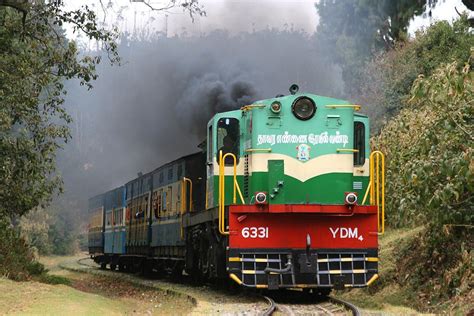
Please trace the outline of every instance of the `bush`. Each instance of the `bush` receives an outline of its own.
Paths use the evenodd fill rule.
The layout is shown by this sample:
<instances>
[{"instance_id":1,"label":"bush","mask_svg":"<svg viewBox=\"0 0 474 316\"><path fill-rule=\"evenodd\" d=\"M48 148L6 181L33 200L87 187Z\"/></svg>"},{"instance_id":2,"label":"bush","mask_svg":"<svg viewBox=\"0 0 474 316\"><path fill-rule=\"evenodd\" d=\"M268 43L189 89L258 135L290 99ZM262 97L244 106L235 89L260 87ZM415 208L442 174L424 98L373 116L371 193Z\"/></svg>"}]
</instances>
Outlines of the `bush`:
<instances>
[{"instance_id":1,"label":"bush","mask_svg":"<svg viewBox=\"0 0 474 316\"><path fill-rule=\"evenodd\" d=\"M429 79L421 76L416 80L411 92L411 98L407 107L401 111L399 115L387 124L376 141L376 146L387 154L387 213L390 224L397 226L414 225L428 223L437 229L441 229L443 225L472 225L474 220L474 138L474 127L472 121L474 113L474 92L473 73L468 62L462 70L458 70L456 62L438 68Z\"/></svg>"},{"instance_id":2,"label":"bush","mask_svg":"<svg viewBox=\"0 0 474 316\"><path fill-rule=\"evenodd\" d=\"M4 220L0 220L0 274L14 280L20 281L29 279L33 275L39 275L45 272L44 266L35 259L34 251L28 246L24 239L20 236L19 232L15 231L8 222Z\"/></svg>"},{"instance_id":3,"label":"bush","mask_svg":"<svg viewBox=\"0 0 474 316\"><path fill-rule=\"evenodd\" d=\"M443 305L449 305L453 308L463 308L464 301L472 295L474 248L474 130L474 73L471 68L474 57L474 49L471 49L472 57L461 67L457 61L437 67L429 78L421 75L415 80L405 107L382 130L379 136L374 139L375 146L386 154L387 183L386 188L387 221L393 227L406 227L424 225L425 229L418 237L400 246L395 256L397 261L396 281L400 286L412 289L418 296L418 300L413 300L413 304L420 309L426 310L427 305L432 306L427 310L436 311Z\"/></svg>"}]
</instances>

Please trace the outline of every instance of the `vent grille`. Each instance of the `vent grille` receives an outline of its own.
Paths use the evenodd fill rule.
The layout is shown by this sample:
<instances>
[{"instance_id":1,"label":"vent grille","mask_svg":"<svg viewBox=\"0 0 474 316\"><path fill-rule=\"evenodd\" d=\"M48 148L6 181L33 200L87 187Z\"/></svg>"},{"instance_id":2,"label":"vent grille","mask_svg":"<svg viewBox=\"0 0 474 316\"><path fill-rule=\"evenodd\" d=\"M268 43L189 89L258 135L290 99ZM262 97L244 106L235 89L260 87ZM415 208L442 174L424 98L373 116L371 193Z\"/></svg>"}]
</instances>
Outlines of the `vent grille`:
<instances>
[{"instance_id":1,"label":"vent grille","mask_svg":"<svg viewBox=\"0 0 474 316\"><path fill-rule=\"evenodd\" d=\"M353 182L353 190L361 190L362 188L362 182Z\"/></svg>"}]
</instances>

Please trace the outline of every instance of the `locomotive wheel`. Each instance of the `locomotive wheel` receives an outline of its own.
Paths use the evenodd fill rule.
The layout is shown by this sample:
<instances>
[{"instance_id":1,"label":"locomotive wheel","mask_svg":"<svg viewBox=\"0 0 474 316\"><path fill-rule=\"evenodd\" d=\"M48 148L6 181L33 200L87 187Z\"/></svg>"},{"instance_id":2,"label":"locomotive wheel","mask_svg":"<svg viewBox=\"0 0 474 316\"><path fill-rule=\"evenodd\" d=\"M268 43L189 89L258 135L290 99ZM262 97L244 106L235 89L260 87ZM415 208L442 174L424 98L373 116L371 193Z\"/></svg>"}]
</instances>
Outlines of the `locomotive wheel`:
<instances>
[{"instance_id":1,"label":"locomotive wheel","mask_svg":"<svg viewBox=\"0 0 474 316\"><path fill-rule=\"evenodd\" d=\"M115 271L117 266L115 265L117 264L110 264L110 269L111 271Z\"/></svg>"},{"instance_id":2,"label":"locomotive wheel","mask_svg":"<svg viewBox=\"0 0 474 316\"><path fill-rule=\"evenodd\" d=\"M102 263L101 262L100 267L101 270L105 270L106 268L106 263Z\"/></svg>"}]
</instances>

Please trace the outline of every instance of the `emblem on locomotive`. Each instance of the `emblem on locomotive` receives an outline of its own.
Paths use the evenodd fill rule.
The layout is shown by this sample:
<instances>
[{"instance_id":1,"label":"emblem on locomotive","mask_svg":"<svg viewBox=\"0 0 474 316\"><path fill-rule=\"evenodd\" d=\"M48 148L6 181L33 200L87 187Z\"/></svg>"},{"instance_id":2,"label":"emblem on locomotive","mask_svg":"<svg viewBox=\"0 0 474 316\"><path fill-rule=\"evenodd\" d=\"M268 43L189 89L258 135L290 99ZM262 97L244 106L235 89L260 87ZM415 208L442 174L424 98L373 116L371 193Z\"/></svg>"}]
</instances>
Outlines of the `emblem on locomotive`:
<instances>
[{"instance_id":1,"label":"emblem on locomotive","mask_svg":"<svg viewBox=\"0 0 474 316\"><path fill-rule=\"evenodd\" d=\"M304 162L308 161L310 158L310 152L311 148L309 145L305 144L300 144L300 145L296 147L297 151L297 159Z\"/></svg>"}]
</instances>

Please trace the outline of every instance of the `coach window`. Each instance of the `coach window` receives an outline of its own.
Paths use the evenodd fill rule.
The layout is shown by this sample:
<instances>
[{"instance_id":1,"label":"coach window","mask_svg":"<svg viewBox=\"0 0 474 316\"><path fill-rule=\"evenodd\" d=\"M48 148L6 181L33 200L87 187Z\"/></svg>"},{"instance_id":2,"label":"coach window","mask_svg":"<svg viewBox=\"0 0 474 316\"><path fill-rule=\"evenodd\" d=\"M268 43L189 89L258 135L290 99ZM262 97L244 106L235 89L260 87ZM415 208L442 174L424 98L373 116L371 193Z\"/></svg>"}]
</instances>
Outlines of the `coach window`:
<instances>
[{"instance_id":1,"label":"coach window","mask_svg":"<svg viewBox=\"0 0 474 316\"><path fill-rule=\"evenodd\" d=\"M354 156L354 165L356 166L360 166L364 165L365 161L365 127L364 123L360 122L355 122L354 125L354 149L358 150L358 152L355 152L353 158Z\"/></svg>"},{"instance_id":2,"label":"coach window","mask_svg":"<svg viewBox=\"0 0 474 316\"><path fill-rule=\"evenodd\" d=\"M217 134L217 161L219 161L219 153L221 150L224 156L227 153L231 153L235 155L237 160L236 162L238 165L239 157L240 139L240 135L239 120L234 118L222 118L218 121ZM233 165L233 161L232 157L228 156L225 161L225 165Z\"/></svg>"}]
</instances>

